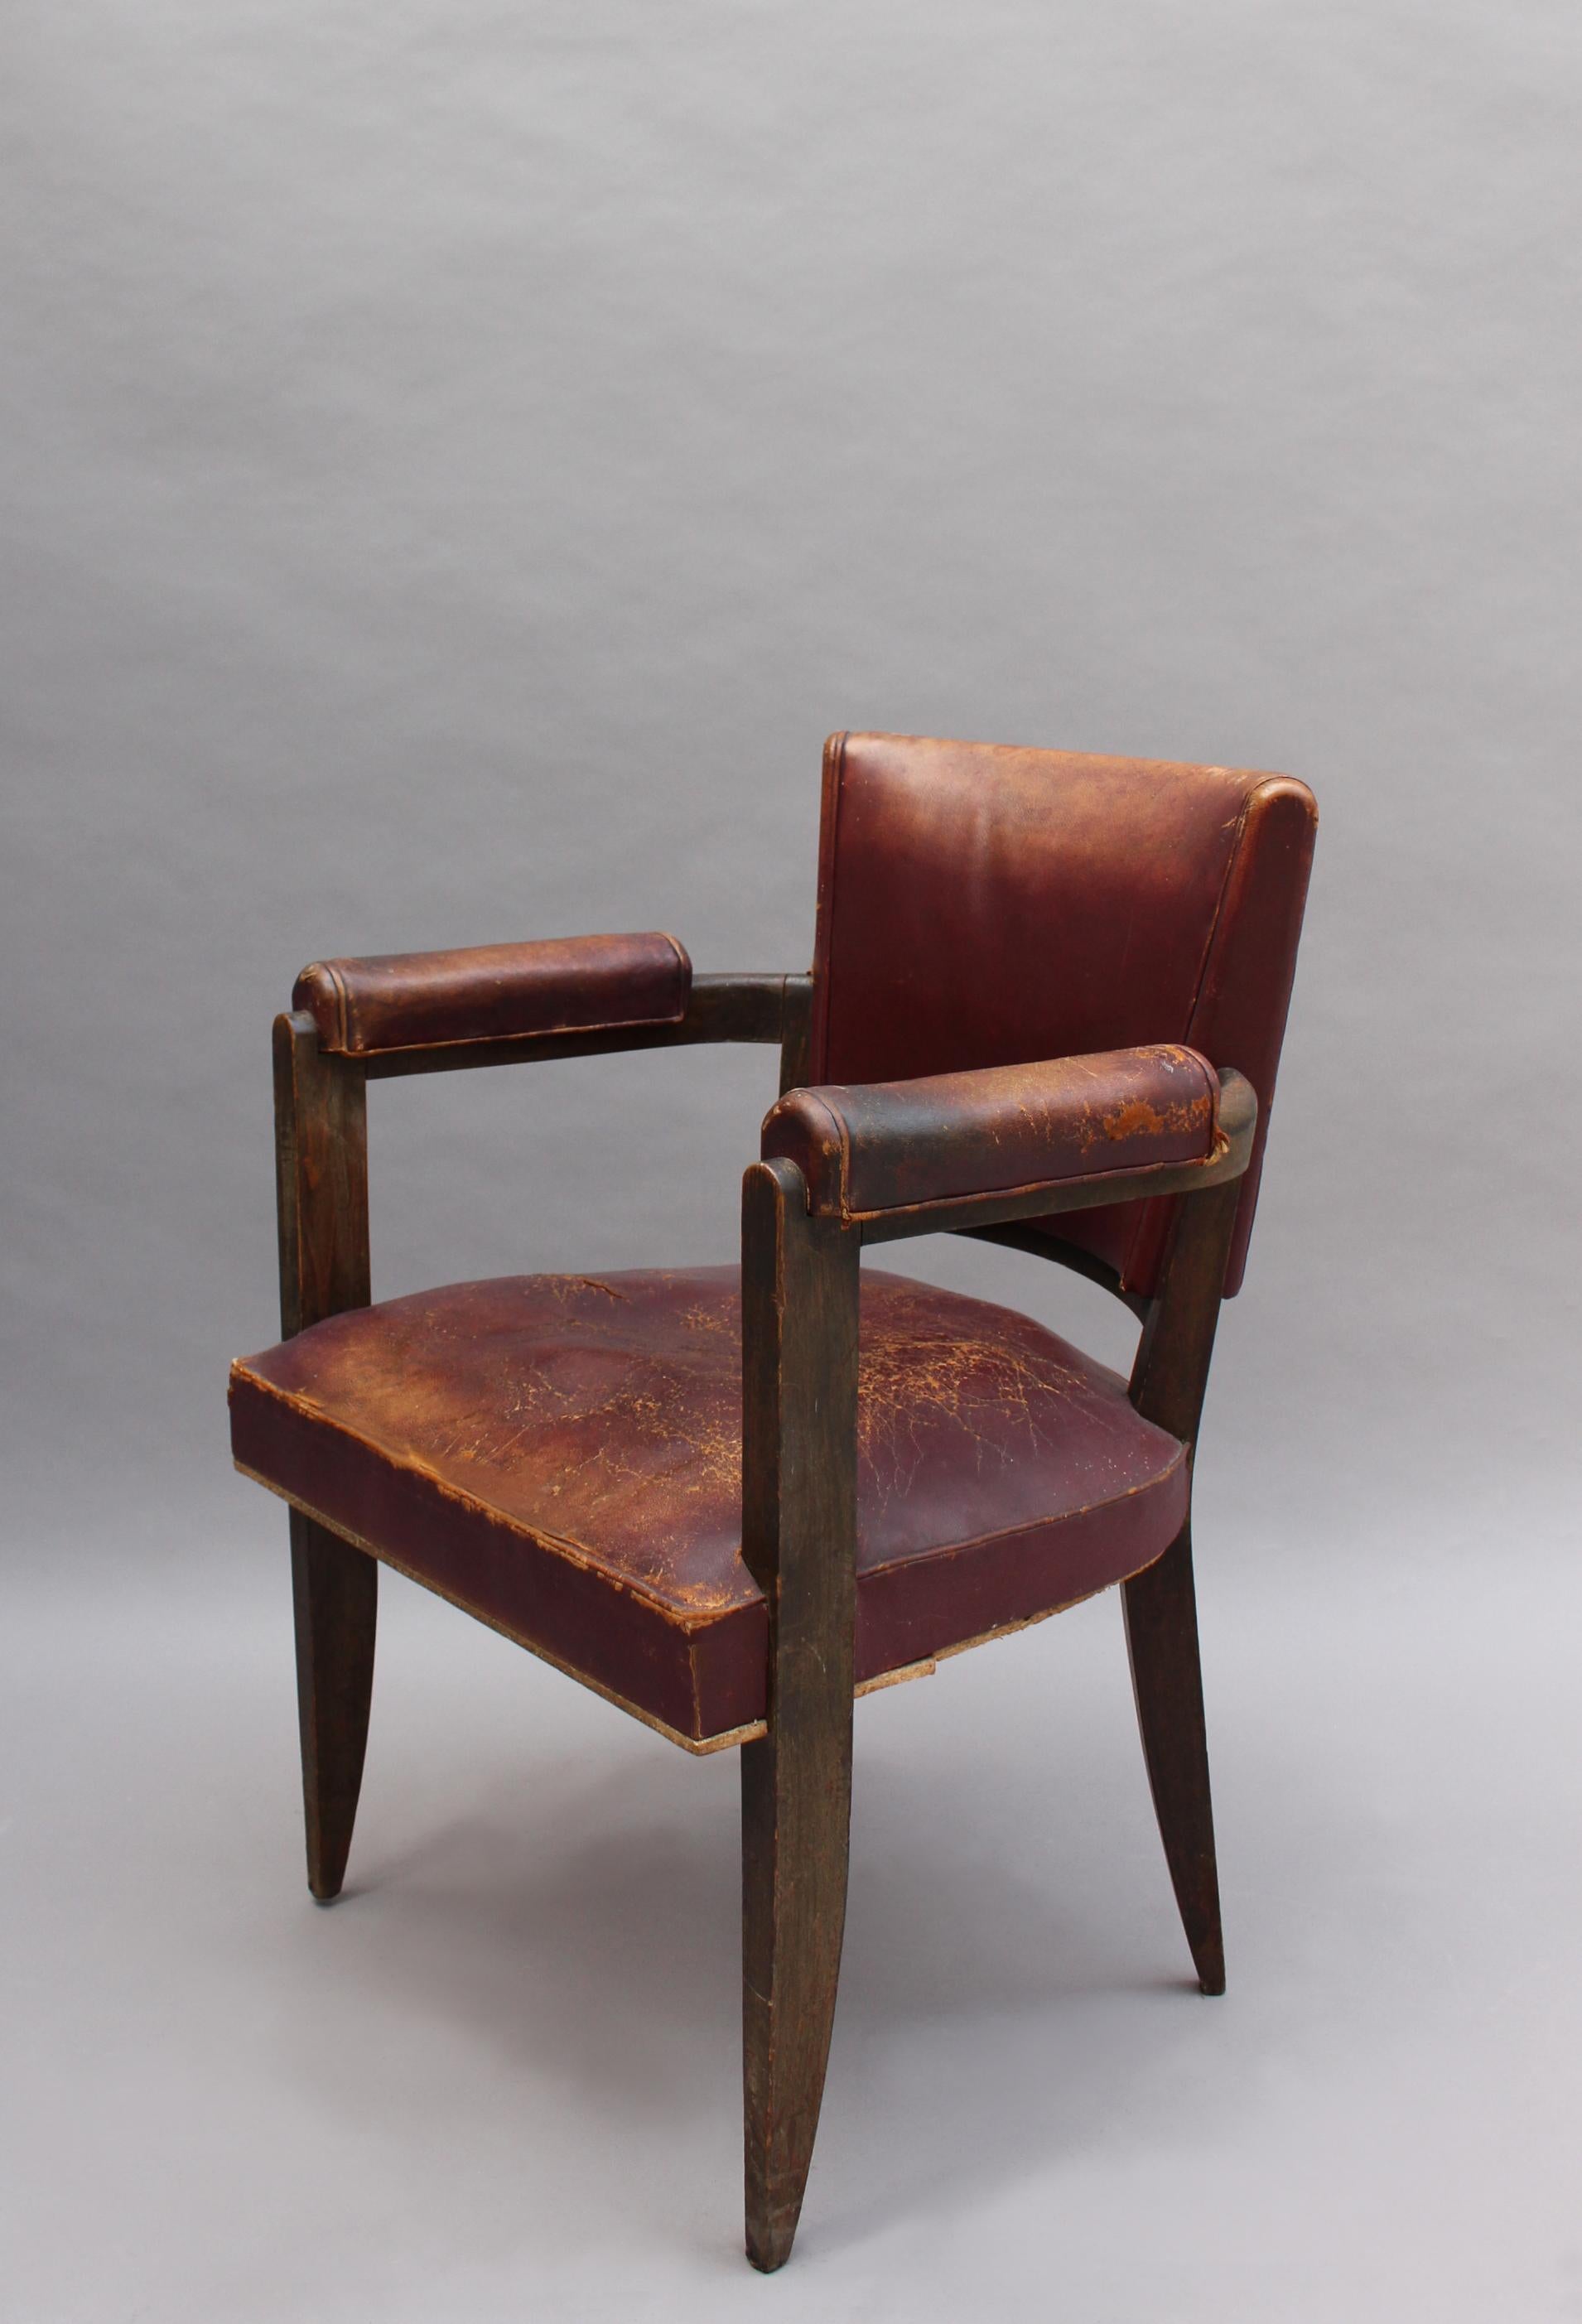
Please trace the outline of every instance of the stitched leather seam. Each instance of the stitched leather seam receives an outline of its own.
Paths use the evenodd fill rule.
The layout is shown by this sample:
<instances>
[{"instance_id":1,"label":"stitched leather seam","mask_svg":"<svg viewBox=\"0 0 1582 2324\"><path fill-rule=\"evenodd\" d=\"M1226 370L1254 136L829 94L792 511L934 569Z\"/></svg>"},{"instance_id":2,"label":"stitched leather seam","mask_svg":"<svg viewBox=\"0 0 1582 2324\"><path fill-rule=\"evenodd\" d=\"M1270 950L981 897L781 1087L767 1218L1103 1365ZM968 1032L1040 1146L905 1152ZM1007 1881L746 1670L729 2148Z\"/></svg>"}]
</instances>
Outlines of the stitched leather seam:
<instances>
[{"instance_id":1,"label":"stitched leather seam","mask_svg":"<svg viewBox=\"0 0 1582 2324\"><path fill-rule=\"evenodd\" d=\"M759 1737L767 1730L763 1719L705 1736L689 1735L508 1623L504 1618L487 1611L344 1525L334 1524L314 1507L289 1494L272 1480L238 1460L232 1461L235 1469L382 1563L401 1573L588 1689L693 1756L704 1756ZM695 1702L694 1724L701 1724Z\"/></svg>"},{"instance_id":2,"label":"stitched leather seam","mask_svg":"<svg viewBox=\"0 0 1582 2324\"><path fill-rule=\"evenodd\" d=\"M334 999L334 1022L332 1038L326 1042L320 1028L320 1046L340 1053L347 1053L350 1047L347 1023L346 984L336 964L330 961L311 964L303 972L299 982L320 971L329 981Z\"/></svg>"},{"instance_id":3,"label":"stitched leather seam","mask_svg":"<svg viewBox=\"0 0 1582 2324\"><path fill-rule=\"evenodd\" d=\"M416 1053L511 1041L524 1043L571 1034L591 1034L680 1023L686 1018L687 1003L662 1015L654 1014L588 1022L536 1026L528 1030L513 1032L484 1032L452 1037L447 1039L382 1044L373 1047L346 1053L367 1057Z\"/></svg>"},{"instance_id":4,"label":"stitched leather seam","mask_svg":"<svg viewBox=\"0 0 1582 2324\"><path fill-rule=\"evenodd\" d=\"M839 821L844 800L847 750L850 733L843 729L835 740L829 809L828 872L828 897L820 896L816 922L813 969L816 1003L809 1064L810 1073L817 1078L827 1071L829 1017L833 991L833 962L837 869L839 858Z\"/></svg>"},{"instance_id":5,"label":"stitched leather seam","mask_svg":"<svg viewBox=\"0 0 1582 2324\"><path fill-rule=\"evenodd\" d=\"M232 1394L239 1379L251 1391L285 1406L299 1421L335 1433L364 1449L383 1465L417 1481L476 1516L487 1524L594 1575L612 1588L653 1610L671 1628L689 1634L740 1609L730 1605L708 1614L689 1613L636 1580L616 1573L584 1545L525 1524L488 1502L448 1481L418 1458L394 1453L359 1429L318 1407L309 1392L284 1389L239 1360L233 1368ZM290 1499L289 1489L274 1481L273 1489Z\"/></svg>"},{"instance_id":6,"label":"stitched leather seam","mask_svg":"<svg viewBox=\"0 0 1582 2324\"><path fill-rule=\"evenodd\" d=\"M1074 1185L1087 1185L1107 1178L1126 1179L1137 1172L1210 1163L1225 1152L1229 1145L1218 1126L1219 1084L1216 1074L1200 1054L1183 1044L1151 1044L1153 1054L1192 1065L1202 1076L1208 1110L1209 1143L1204 1155L1135 1164L1107 1172L1088 1172L1027 1182L1013 1186L977 1186L960 1194L938 1195L912 1204L898 1204L866 1210L852 1209L849 1200L851 1148L847 1123L816 1091L807 1092L836 1124L841 1145L840 1216L845 1223L920 1213L963 1201L995 1199Z\"/></svg>"},{"instance_id":7,"label":"stitched leather seam","mask_svg":"<svg viewBox=\"0 0 1582 2324\"><path fill-rule=\"evenodd\" d=\"M843 1118L814 1090L801 1092L803 1098L816 1104L834 1128L839 1150L838 1186L840 1212L843 1218L850 1215L847 1206L849 1188L850 1156L850 1143L847 1127ZM812 1192L810 1186L810 1205Z\"/></svg>"},{"instance_id":8,"label":"stitched leather seam","mask_svg":"<svg viewBox=\"0 0 1582 2324\"><path fill-rule=\"evenodd\" d=\"M1115 1182L1118 1189L1115 1200L1130 1199L1123 1190L1140 1179L1145 1184L1153 1174L1165 1169L1203 1169L1219 1159L1229 1148L1229 1140L1215 1123L1209 1150L1199 1156L1152 1161L1106 1171L1052 1179L1041 1178L1011 1186L979 1187L911 1204L864 1211L841 1211L844 1222L855 1224L901 1217L920 1216L974 1201L986 1202L1057 1193L1068 1187L1086 1187Z\"/></svg>"},{"instance_id":9,"label":"stitched leather seam","mask_svg":"<svg viewBox=\"0 0 1582 2324\"><path fill-rule=\"evenodd\" d=\"M671 945L675 954L682 974L684 990L689 990L691 973L691 963L689 955L678 939L666 931L659 931L664 941Z\"/></svg>"},{"instance_id":10,"label":"stitched leather seam","mask_svg":"<svg viewBox=\"0 0 1582 2324\"><path fill-rule=\"evenodd\" d=\"M1226 899L1244 841L1253 803L1268 785L1264 782L1257 785L1244 797L1203 951L1187 1020L1187 1037L1197 1016L1218 933Z\"/></svg>"},{"instance_id":11,"label":"stitched leather seam","mask_svg":"<svg viewBox=\"0 0 1582 2324\"><path fill-rule=\"evenodd\" d=\"M1217 1073L1200 1053L1185 1044L1175 1047L1175 1056L1183 1060L1189 1060L1202 1073L1208 1106L1210 1123L1217 1140L1218 1137L1218 1103L1221 1093Z\"/></svg>"},{"instance_id":12,"label":"stitched leather seam","mask_svg":"<svg viewBox=\"0 0 1582 2324\"><path fill-rule=\"evenodd\" d=\"M1189 1456L1187 1445L1161 1428L1157 1433L1177 1447L1177 1454L1159 1476L1075 1509L1064 1511L1057 1517L1035 1517L957 1543L942 1544L930 1550L900 1554L874 1565L858 1568L858 1587L867 1576L899 1573L1029 1533L1051 1530L1159 1489L1172 1479Z\"/></svg>"},{"instance_id":13,"label":"stitched leather seam","mask_svg":"<svg viewBox=\"0 0 1582 2324\"><path fill-rule=\"evenodd\" d=\"M739 1600L705 1614L678 1615L666 1600L620 1576L575 1544L518 1522L499 1509L449 1484L419 1463L393 1455L370 1438L339 1420L312 1409L304 1397L271 1382L239 1360L234 1369L250 1389L287 1406L298 1417L351 1439L385 1464L437 1489L444 1496L477 1513L485 1520L598 1577L603 1582L649 1607L688 1638L689 1653L712 1627L764 1602L762 1597ZM1157 1489L1170 1479L1188 1456L1185 1444L1152 1423L1143 1424L1178 1446L1178 1455L1159 1476L1052 1518L1035 1518L924 1551L902 1554L859 1570L857 1578L902 1572L1023 1534L1059 1526ZM233 1466L288 1499L295 1499L287 1488L233 1456ZM385 1552L369 1541L370 1553L393 1562ZM320 1520L336 1530L335 1520L326 1512Z\"/></svg>"},{"instance_id":14,"label":"stitched leather seam","mask_svg":"<svg viewBox=\"0 0 1582 2324\"><path fill-rule=\"evenodd\" d=\"M656 931L675 954L681 982L676 1006L664 1011L603 1019L596 1023L559 1022L551 1025L536 1025L516 1032L465 1034L435 1040L393 1042L366 1047L354 1034L355 1000L338 963L332 961L312 964L330 979L336 994L337 1038L328 1046L343 1054L356 1056L391 1055L409 1051L471 1045L479 1040L546 1038L564 1033L616 1030L641 1025L679 1023L684 1019L691 1000L692 960L678 939L666 931Z\"/></svg>"},{"instance_id":15,"label":"stitched leather seam","mask_svg":"<svg viewBox=\"0 0 1582 2324\"><path fill-rule=\"evenodd\" d=\"M1189 1045L1215 947L1225 905L1242 846L1253 803L1273 778L1260 783L1244 797L1203 950L1184 1030L1184 1040ZM1132 1267L1152 1212L1140 1212L1126 1238L1119 1271L1124 1287L1129 1287Z\"/></svg>"}]
</instances>

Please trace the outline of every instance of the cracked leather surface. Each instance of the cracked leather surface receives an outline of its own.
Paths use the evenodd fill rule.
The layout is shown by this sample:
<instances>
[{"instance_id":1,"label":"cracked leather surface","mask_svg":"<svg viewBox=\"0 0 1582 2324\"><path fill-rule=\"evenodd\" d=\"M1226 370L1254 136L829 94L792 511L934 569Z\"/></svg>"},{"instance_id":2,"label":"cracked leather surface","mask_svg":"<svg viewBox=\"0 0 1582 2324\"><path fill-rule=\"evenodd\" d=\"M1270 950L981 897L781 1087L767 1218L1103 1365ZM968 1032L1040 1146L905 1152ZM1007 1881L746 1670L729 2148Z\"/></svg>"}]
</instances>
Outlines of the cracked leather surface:
<instances>
[{"instance_id":1,"label":"cracked leather surface","mask_svg":"<svg viewBox=\"0 0 1582 2324\"><path fill-rule=\"evenodd\" d=\"M1149 1165L1207 1159L1214 1151L1219 1093L1217 1076L1201 1056L1180 1046L1156 1045L1143 1048L879 1084L800 1089L782 1097L763 1124L763 1155L788 1157L801 1171L812 1211L852 1219L989 1193L1046 1185Z\"/></svg>"},{"instance_id":2,"label":"cracked leather surface","mask_svg":"<svg viewBox=\"0 0 1582 2324\"><path fill-rule=\"evenodd\" d=\"M737 1270L718 1268L513 1278L454 1286L338 1315L232 1370L233 1448L240 1464L333 1525L684 1737L704 1739L763 1717L767 1629L760 1591L740 1560L741 1349ZM859 1409L858 1677L867 1679L1062 1605L1140 1569L1168 1546L1186 1515L1189 1472L1181 1446L1133 1413L1119 1378L1024 1316L875 1269L864 1268Z\"/></svg>"},{"instance_id":3,"label":"cracked leather surface","mask_svg":"<svg viewBox=\"0 0 1582 2324\"><path fill-rule=\"evenodd\" d=\"M1248 1077L1259 1095L1259 1122L1226 1283L1230 1294L1242 1278L1289 1000L1317 819L1311 792L1292 779L1216 767L1136 761L918 738L856 733L833 738L826 752L812 1041L806 1079L811 1084L882 1083L1176 1042ZM1095 1252L1138 1291L1153 1291L1170 1204L1139 1201L1049 1220L1050 1231Z\"/></svg>"}]
</instances>

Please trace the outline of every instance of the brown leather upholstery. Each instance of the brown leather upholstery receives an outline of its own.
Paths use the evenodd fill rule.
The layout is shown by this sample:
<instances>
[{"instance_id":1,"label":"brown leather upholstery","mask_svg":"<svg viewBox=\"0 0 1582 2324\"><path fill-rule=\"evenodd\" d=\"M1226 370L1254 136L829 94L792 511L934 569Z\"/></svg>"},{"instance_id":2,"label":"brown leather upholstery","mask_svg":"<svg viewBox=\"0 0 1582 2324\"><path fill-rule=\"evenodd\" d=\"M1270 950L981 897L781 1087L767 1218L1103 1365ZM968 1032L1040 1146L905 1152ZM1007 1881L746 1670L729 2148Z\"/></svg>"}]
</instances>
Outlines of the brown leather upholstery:
<instances>
[{"instance_id":1,"label":"brown leather upholstery","mask_svg":"<svg viewBox=\"0 0 1582 2324\"><path fill-rule=\"evenodd\" d=\"M735 1268L513 1279L455 1286L340 1314L232 1369L232 1444L238 1464L314 1514L683 1739L697 1744L763 1719L767 1628L762 1596L740 1559L742 1344ZM862 1286L857 1671L866 1680L1084 1597L1152 1563L1180 1530L1188 1505L1188 1459L1177 1441L1137 1416L1117 1377L1020 1314L866 1268Z\"/></svg>"},{"instance_id":2,"label":"brown leather upholstery","mask_svg":"<svg viewBox=\"0 0 1582 2324\"><path fill-rule=\"evenodd\" d=\"M692 977L689 958L673 936L656 933L600 936L317 963L303 970L293 989L293 1006L313 1015L324 1049L351 1055L495 1038L680 1021L686 1011Z\"/></svg>"},{"instance_id":3,"label":"brown leather upholstery","mask_svg":"<svg viewBox=\"0 0 1582 2324\"><path fill-rule=\"evenodd\" d=\"M827 751L810 1084L880 1084L1158 1043L1186 1043L1219 1068L1238 1067L1257 1090L1261 1113L1226 1289L1241 1283L1302 913L1317 816L1310 792L1291 779L1226 770L893 736L837 735ZM1050 1231L1096 1252L1135 1290L1152 1291L1170 1205L1157 1202L1100 1208L1050 1221Z\"/></svg>"},{"instance_id":4,"label":"brown leather upholstery","mask_svg":"<svg viewBox=\"0 0 1582 2324\"><path fill-rule=\"evenodd\" d=\"M1159 1164L1205 1159L1215 1150L1218 1078L1201 1056L1180 1046L1155 1047L881 1084L797 1089L781 1099L762 1125L763 1155L792 1159L808 1185L810 1210L853 1220L902 1209L917 1209L971 1194L1034 1188Z\"/></svg>"}]
</instances>

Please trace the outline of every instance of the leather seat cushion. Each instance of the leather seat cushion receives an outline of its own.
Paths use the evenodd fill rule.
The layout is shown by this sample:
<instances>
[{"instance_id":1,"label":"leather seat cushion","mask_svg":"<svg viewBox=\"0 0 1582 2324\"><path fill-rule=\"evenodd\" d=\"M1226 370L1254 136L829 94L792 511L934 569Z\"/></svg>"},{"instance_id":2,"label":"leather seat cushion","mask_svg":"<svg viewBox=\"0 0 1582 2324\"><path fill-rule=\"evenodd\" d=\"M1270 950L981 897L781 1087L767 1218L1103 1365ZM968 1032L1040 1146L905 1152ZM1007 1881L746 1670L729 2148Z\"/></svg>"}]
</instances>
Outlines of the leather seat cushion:
<instances>
[{"instance_id":1,"label":"leather seat cushion","mask_svg":"<svg viewBox=\"0 0 1582 2324\"><path fill-rule=\"evenodd\" d=\"M742 1355L737 1269L721 1268L506 1278L448 1286L339 1314L232 1369L232 1443L237 1465L324 1522L694 1747L736 1735L764 1719L767 1627L762 1595L740 1558ZM1087 1596L1152 1562L1184 1522L1189 1481L1183 1446L1135 1415L1120 1378L1020 1314L865 1267L861 1284L857 1677L870 1681Z\"/></svg>"}]
</instances>

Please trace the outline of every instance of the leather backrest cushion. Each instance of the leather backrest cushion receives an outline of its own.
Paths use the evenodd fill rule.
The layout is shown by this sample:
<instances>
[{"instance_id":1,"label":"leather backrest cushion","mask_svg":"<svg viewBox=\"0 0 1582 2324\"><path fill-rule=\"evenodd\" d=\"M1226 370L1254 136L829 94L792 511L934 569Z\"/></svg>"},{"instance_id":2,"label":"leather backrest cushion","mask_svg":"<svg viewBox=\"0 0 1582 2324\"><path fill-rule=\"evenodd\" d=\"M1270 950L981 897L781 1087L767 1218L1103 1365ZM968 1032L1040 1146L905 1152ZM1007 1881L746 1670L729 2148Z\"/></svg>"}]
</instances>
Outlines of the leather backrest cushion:
<instances>
[{"instance_id":1,"label":"leather backrest cushion","mask_svg":"<svg viewBox=\"0 0 1582 2324\"><path fill-rule=\"evenodd\" d=\"M1226 769L855 733L833 737L826 751L810 1083L884 1082L1166 1042L1194 1047L1217 1069L1238 1067L1257 1089L1261 1115L1226 1287L1239 1287L1286 1015L1317 817L1310 791L1291 779ZM1096 1252L1135 1291L1152 1291L1170 1205L1136 1202L1050 1222L1050 1231Z\"/></svg>"}]
</instances>

